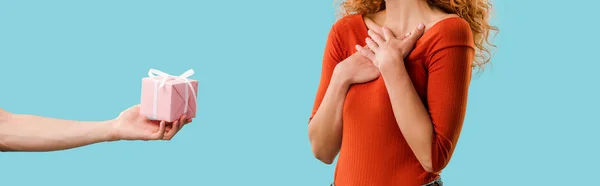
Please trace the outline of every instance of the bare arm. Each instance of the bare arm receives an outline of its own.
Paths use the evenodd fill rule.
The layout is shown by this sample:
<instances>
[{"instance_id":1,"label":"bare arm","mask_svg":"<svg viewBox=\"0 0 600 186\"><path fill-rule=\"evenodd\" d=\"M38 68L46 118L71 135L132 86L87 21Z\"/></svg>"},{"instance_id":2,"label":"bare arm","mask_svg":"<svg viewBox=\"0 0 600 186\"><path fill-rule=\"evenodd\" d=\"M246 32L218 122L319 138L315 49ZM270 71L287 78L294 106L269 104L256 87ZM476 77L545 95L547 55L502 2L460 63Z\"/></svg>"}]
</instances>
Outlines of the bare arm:
<instances>
[{"instance_id":1,"label":"bare arm","mask_svg":"<svg viewBox=\"0 0 600 186\"><path fill-rule=\"evenodd\" d=\"M30 115L10 113L0 109L0 151L52 151L69 149L101 142L121 140L170 140L181 128L185 124L191 122L191 119L187 119L183 117L167 126L166 122L148 120L148 119L140 115L138 106L133 106L120 113L118 118L104 121L73 121Z\"/></svg>"},{"instance_id":2,"label":"bare arm","mask_svg":"<svg viewBox=\"0 0 600 186\"><path fill-rule=\"evenodd\" d=\"M311 142L313 152L316 158L327 164L331 164L340 150L342 138L342 113L343 105L349 85L345 82L334 76L326 91L321 104L318 108L318 110L310 121L308 130L310 142Z\"/></svg>"},{"instance_id":3,"label":"bare arm","mask_svg":"<svg viewBox=\"0 0 600 186\"><path fill-rule=\"evenodd\" d=\"M111 140L110 131L111 121L85 122L63 120L30 115L13 114L0 110L0 151L45 151L62 150Z\"/></svg>"},{"instance_id":4,"label":"bare arm","mask_svg":"<svg viewBox=\"0 0 600 186\"><path fill-rule=\"evenodd\" d=\"M323 57L320 81L316 95L312 113L309 120L308 131L308 135L314 156L321 161L327 164L331 164L339 151L341 143L342 128L341 117L341 111L347 88L343 86L343 81L340 81L339 75L334 75L334 71L337 65L343 58L344 51L339 48L341 42L338 37L335 24L329 32Z\"/></svg>"}]
</instances>

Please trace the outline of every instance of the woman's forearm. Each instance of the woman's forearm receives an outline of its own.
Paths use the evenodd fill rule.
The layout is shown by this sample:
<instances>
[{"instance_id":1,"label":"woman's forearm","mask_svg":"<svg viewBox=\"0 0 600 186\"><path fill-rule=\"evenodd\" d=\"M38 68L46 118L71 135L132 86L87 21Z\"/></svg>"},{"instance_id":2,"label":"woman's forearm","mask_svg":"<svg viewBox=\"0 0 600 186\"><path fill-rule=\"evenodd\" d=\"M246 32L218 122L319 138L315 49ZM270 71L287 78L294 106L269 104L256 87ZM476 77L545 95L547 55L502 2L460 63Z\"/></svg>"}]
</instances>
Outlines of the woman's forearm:
<instances>
[{"instance_id":1,"label":"woman's forearm","mask_svg":"<svg viewBox=\"0 0 600 186\"><path fill-rule=\"evenodd\" d=\"M111 121L91 122L84 122L64 120L37 116L17 114L11 114L0 109L0 151L51 151L68 149L105 141L111 140Z\"/></svg>"},{"instance_id":2,"label":"woman's forearm","mask_svg":"<svg viewBox=\"0 0 600 186\"><path fill-rule=\"evenodd\" d=\"M430 173L432 170L432 150L433 127L429 115L415 89L410 78L406 72L402 72L403 68L389 67L382 71L382 74L390 99L395 118L402 133L413 152L424 169ZM405 63L397 63L402 65Z\"/></svg>"},{"instance_id":3,"label":"woman's forearm","mask_svg":"<svg viewBox=\"0 0 600 186\"><path fill-rule=\"evenodd\" d=\"M325 94L322 102L314 116L310 122L308 131L309 135L309 139L312 146L312 150L316 158L325 163L330 164L334 161L335 157L339 152L341 146L342 136L342 113L344 101L348 90L349 84L334 75L333 76Z\"/></svg>"}]
</instances>

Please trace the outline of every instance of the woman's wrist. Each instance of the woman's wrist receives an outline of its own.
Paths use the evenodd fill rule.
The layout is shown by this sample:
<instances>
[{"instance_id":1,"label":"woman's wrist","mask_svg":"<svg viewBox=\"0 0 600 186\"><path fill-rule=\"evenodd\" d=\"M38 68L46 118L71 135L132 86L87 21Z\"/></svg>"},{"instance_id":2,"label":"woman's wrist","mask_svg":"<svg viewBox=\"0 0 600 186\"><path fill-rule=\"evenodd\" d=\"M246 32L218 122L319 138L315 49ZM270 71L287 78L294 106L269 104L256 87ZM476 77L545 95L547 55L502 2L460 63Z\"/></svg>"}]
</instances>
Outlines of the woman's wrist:
<instances>
[{"instance_id":1,"label":"woman's wrist","mask_svg":"<svg viewBox=\"0 0 600 186\"><path fill-rule=\"evenodd\" d=\"M349 88L351 84L350 77L344 73L336 67L330 80L330 87L332 86L337 87L342 89L346 88L345 89Z\"/></svg>"},{"instance_id":2,"label":"woman's wrist","mask_svg":"<svg viewBox=\"0 0 600 186\"><path fill-rule=\"evenodd\" d=\"M391 76L401 76L408 75L406 69L405 70L404 60L399 60L398 62L390 63L386 63L380 64L379 68L380 74L381 72L382 77Z\"/></svg>"}]
</instances>

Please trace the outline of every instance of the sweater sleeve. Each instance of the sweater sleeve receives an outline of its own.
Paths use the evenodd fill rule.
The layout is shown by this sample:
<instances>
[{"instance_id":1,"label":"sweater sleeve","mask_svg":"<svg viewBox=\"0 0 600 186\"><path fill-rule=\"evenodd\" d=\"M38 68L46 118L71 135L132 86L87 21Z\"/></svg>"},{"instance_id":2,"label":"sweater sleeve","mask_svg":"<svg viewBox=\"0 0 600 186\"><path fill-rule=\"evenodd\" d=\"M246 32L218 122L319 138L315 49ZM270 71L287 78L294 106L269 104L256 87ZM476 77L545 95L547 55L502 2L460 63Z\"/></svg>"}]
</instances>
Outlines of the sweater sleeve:
<instances>
[{"instance_id":1,"label":"sweater sleeve","mask_svg":"<svg viewBox=\"0 0 600 186\"><path fill-rule=\"evenodd\" d=\"M320 81L317 91L311 115L310 114L309 122L313 118L319 107L327 90L335 67L339 62L343 60L343 54L340 46L340 42L336 28L336 24L330 29L326 43L322 63Z\"/></svg>"},{"instance_id":2,"label":"sweater sleeve","mask_svg":"<svg viewBox=\"0 0 600 186\"><path fill-rule=\"evenodd\" d=\"M433 124L434 134L432 149L432 168L434 172L439 172L448 164L457 143L465 116L466 111L468 90L470 82L472 70L472 64L474 57L474 48L467 46L454 46L439 50L430 56L429 61L429 72L427 92L427 98L428 110Z\"/></svg>"}]
</instances>

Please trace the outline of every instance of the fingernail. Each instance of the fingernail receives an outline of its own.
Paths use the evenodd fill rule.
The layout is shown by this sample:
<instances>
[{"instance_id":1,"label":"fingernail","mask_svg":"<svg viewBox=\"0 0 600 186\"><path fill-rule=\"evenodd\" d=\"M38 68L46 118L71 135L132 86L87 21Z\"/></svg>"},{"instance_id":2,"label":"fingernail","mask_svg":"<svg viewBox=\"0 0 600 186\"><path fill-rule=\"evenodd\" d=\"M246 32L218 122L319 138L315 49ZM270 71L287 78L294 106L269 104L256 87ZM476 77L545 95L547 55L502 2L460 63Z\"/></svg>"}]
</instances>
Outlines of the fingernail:
<instances>
[{"instance_id":1,"label":"fingernail","mask_svg":"<svg viewBox=\"0 0 600 186\"><path fill-rule=\"evenodd\" d=\"M417 28L420 30L421 30L426 26L422 23L420 23Z\"/></svg>"},{"instance_id":2,"label":"fingernail","mask_svg":"<svg viewBox=\"0 0 600 186\"><path fill-rule=\"evenodd\" d=\"M409 32L405 34L405 37L407 37L411 35L411 32Z\"/></svg>"}]
</instances>

